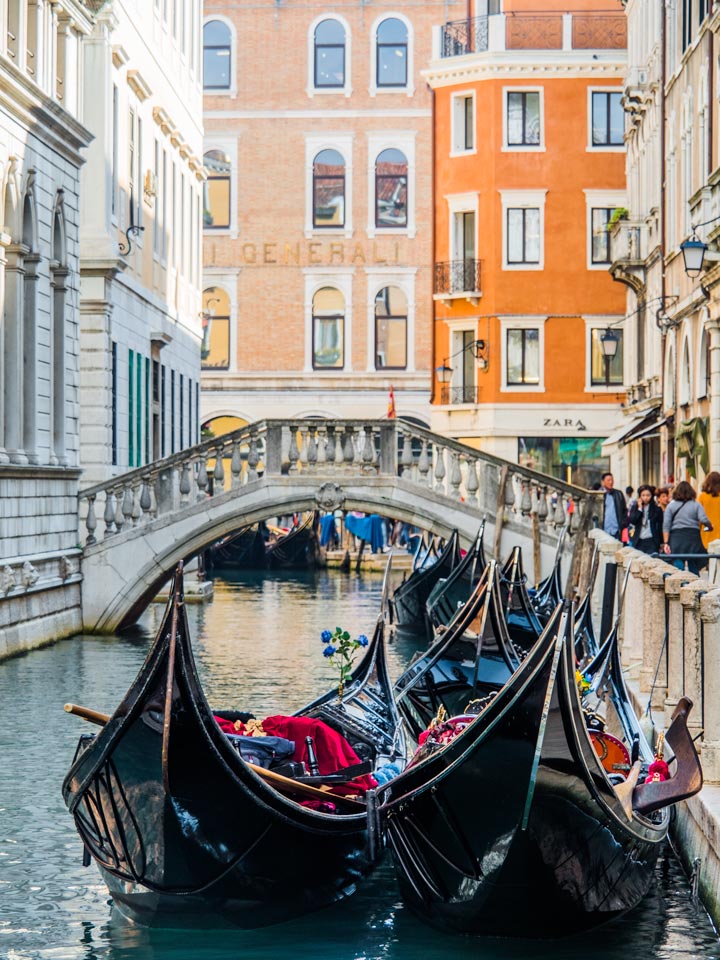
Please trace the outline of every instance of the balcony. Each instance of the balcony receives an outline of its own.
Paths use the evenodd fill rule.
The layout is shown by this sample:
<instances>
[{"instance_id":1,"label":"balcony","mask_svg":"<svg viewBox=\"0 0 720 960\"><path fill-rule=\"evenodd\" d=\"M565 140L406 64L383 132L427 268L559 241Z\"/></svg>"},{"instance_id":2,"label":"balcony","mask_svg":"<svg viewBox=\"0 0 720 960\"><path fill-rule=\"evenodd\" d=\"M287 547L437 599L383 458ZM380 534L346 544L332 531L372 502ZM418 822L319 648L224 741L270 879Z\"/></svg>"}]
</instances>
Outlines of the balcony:
<instances>
[{"instance_id":1,"label":"balcony","mask_svg":"<svg viewBox=\"0 0 720 960\"><path fill-rule=\"evenodd\" d=\"M481 288L481 261L472 259L463 259L436 263L434 269L434 300L442 300L467 299L471 304L476 305L482 295Z\"/></svg>"},{"instance_id":2,"label":"balcony","mask_svg":"<svg viewBox=\"0 0 720 960\"><path fill-rule=\"evenodd\" d=\"M439 28L435 38L433 59L442 59L478 53L517 50L555 50L562 51L585 50L624 50L627 45L627 27L625 15L613 11L594 11L586 13L539 13L497 14L449 22Z\"/></svg>"},{"instance_id":3,"label":"balcony","mask_svg":"<svg viewBox=\"0 0 720 960\"><path fill-rule=\"evenodd\" d=\"M461 385L441 384L440 401L442 405L474 404L478 403L478 396L479 390L476 385Z\"/></svg>"},{"instance_id":4,"label":"balcony","mask_svg":"<svg viewBox=\"0 0 720 960\"><path fill-rule=\"evenodd\" d=\"M609 270L614 279L628 285L637 293L641 293L645 285L646 261L649 251L649 227L645 221L621 220L613 225L610 232L610 253L611 261Z\"/></svg>"}]
</instances>

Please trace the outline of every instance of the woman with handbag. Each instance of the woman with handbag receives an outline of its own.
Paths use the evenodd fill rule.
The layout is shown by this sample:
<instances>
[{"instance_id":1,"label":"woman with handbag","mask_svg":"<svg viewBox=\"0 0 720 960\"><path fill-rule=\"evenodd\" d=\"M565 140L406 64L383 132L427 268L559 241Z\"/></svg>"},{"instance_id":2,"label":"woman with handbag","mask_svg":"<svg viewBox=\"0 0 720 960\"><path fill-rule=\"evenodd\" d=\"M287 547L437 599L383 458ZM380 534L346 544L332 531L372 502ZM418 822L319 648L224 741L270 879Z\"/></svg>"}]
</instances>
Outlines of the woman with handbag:
<instances>
[{"instance_id":1,"label":"woman with handbag","mask_svg":"<svg viewBox=\"0 0 720 960\"><path fill-rule=\"evenodd\" d=\"M696 492L688 481L681 481L673 490L672 499L663 516L663 552L675 554L698 554L699 558L707 554L700 535L700 524L703 524L707 531L711 531L713 527L703 507L696 500ZM704 564L702 560L687 559L687 565L689 570L697 575ZM685 560L678 559L673 562L676 567L684 570Z\"/></svg>"}]
</instances>

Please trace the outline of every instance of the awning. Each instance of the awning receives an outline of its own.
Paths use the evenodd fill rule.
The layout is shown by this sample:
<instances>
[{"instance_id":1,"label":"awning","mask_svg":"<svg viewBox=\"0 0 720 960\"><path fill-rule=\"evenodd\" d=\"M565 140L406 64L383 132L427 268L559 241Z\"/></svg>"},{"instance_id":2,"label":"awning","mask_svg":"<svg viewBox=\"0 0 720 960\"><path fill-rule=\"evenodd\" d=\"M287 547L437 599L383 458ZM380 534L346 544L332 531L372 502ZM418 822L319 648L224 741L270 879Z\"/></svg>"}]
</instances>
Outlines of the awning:
<instances>
[{"instance_id":1,"label":"awning","mask_svg":"<svg viewBox=\"0 0 720 960\"><path fill-rule=\"evenodd\" d=\"M636 433L647 428L652 429L657 421L659 413L659 406L634 417L627 421L607 438L603 442L602 446L604 454L608 453L610 448L618 446L621 443L626 443L633 439Z\"/></svg>"},{"instance_id":2,"label":"awning","mask_svg":"<svg viewBox=\"0 0 720 960\"><path fill-rule=\"evenodd\" d=\"M623 442L626 443L637 440L644 439L648 439L659 434L660 428L674 421L674 415L671 414L644 427L641 424L631 437L626 438Z\"/></svg>"}]
</instances>

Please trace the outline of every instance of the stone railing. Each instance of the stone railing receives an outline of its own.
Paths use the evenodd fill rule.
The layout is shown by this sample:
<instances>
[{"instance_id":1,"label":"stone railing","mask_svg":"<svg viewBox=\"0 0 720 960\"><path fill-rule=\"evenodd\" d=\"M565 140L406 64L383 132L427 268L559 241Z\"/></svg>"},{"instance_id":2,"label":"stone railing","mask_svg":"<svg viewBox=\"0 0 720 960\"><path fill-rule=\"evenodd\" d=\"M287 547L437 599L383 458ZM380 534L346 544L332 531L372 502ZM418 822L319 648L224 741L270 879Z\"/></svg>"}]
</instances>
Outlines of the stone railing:
<instances>
[{"instance_id":1,"label":"stone railing","mask_svg":"<svg viewBox=\"0 0 720 960\"><path fill-rule=\"evenodd\" d=\"M580 509L585 504L592 504L593 493L399 420L342 420L305 419L296 421L262 420L113 478L80 492L80 524L85 526L84 540L88 546L165 515L182 515L184 509L210 497L234 492L241 497L245 488L261 479L310 475L329 480L345 477L394 477L476 510L483 516L501 517L530 525L536 522L579 529L582 521L589 525L593 510Z\"/></svg>"},{"instance_id":2,"label":"stone railing","mask_svg":"<svg viewBox=\"0 0 720 960\"><path fill-rule=\"evenodd\" d=\"M590 532L590 539L599 541L600 563L595 588L595 609L599 615L606 568L616 563L618 592L627 570L629 575L620 625L623 663L632 686L638 692L638 706L643 712L649 708L657 727L666 726L680 696L689 695L694 704L688 725L700 751L705 781L720 783L720 678L720 590L712 581L678 569L662 559L653 558L620 544L599 530ZM709 576L716 578L715 567L720 561L710 559Z\"/></svg>"}]
</instances>

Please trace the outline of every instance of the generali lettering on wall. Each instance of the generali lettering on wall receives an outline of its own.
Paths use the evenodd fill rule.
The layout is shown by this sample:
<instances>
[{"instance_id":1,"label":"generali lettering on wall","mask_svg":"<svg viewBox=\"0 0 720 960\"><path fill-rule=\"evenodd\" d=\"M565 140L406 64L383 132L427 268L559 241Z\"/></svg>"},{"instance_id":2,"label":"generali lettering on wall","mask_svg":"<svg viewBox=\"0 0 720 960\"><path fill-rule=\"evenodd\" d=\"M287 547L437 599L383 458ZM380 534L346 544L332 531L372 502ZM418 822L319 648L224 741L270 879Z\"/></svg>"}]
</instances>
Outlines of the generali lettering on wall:
<instances>
[{"instance_id":1,"label":"generali lettering on wall","mask_svg":"<svg viewBox=\"0 0 720 960\"><path fill-rule=\"evenodd\" d=\"M398 241L368 243L333 241L306 241L290 242L270 241L268 242L243 242L240 246L241 264L246 265L313 266L372 265L400 265L400 245Z\"/></svg>"}]
</instances>

